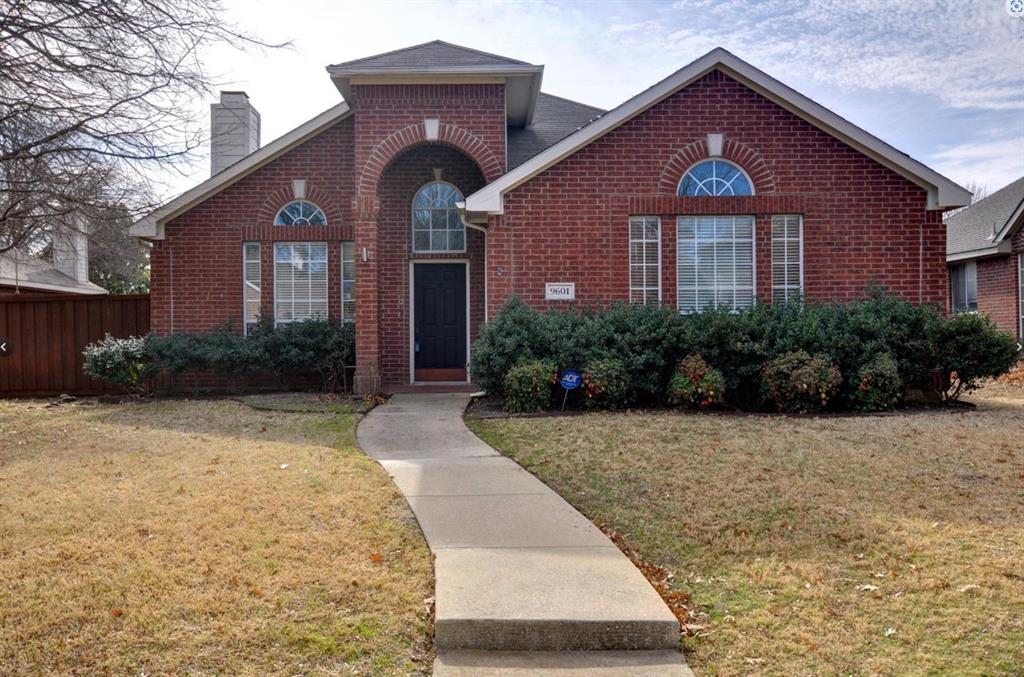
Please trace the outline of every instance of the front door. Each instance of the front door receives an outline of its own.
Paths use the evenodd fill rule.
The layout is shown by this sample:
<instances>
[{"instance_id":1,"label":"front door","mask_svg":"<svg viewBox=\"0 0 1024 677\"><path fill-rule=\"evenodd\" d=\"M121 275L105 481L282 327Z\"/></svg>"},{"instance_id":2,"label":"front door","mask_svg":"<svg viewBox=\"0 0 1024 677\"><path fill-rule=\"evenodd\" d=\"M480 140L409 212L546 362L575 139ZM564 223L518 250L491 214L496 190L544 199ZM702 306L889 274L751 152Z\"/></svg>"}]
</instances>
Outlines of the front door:
<instances>
[{"instance_id":1,"label":"front door","mask_svg":"<svg viewBox=\"0 0 1024 677\"><path fill-rule=\"evenodd\" d=\"M413 325L414 381L466 381L467 334L466 263L416 263L414 267L413 308Z\"/></svg>"}]
</instances>

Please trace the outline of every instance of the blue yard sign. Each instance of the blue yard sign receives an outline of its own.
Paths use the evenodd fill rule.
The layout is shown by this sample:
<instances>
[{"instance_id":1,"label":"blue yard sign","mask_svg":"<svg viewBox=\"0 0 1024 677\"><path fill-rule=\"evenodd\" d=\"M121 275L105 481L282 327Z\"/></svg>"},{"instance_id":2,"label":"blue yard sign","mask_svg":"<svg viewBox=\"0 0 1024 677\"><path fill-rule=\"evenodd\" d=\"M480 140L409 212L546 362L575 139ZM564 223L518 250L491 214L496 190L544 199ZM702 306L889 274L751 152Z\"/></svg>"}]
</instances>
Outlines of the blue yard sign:
<instances>
[{"instance_id":1,"label":"blue yard sign","mask_svg":"<svg viewBox=\"0 0 1024 677\"><path fill-rule=\"evenodd\" d=\"M567 369L563 371L560 381L560 385L568 391L578 388L581 384L582 380L580 373L571 369Z\"/></svg>"},{"instance_id":2,"label":"blue yard sign","mask_svg":"<svg viewBox=\"0 0 1024 677\"><path fill-rule=\"evenodd\" d=\"M565 369L562 374L559 383L565 390L561 409L564 410L565 405L569 391L578 388L582 383L582 378L580 373L572 369Z\"/></svg>"}]
</instances>

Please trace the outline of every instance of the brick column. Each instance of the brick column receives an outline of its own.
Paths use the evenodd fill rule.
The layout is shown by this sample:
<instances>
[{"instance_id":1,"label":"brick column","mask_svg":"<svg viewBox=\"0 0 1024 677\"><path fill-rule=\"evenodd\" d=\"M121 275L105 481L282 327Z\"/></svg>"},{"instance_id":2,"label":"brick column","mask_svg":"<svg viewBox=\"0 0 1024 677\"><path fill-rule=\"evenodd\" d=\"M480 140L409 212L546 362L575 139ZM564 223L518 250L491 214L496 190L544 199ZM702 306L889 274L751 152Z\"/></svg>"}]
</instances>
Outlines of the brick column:
<instances>
[{"instance_id":1,"label":"brick column","mask_svg":"<svg viewBox=\"0 0 1024 677\"><path fill-rule=\"evenodd\" d=\"M356 367L354 381L354 389L357 394L379 393L382 389L380 369L379 290L378 224L380 210L379 199L376 195L357 194L354 198L353 211L355 215L354 238L356 261Z\"/></svg>"}]
</instances>

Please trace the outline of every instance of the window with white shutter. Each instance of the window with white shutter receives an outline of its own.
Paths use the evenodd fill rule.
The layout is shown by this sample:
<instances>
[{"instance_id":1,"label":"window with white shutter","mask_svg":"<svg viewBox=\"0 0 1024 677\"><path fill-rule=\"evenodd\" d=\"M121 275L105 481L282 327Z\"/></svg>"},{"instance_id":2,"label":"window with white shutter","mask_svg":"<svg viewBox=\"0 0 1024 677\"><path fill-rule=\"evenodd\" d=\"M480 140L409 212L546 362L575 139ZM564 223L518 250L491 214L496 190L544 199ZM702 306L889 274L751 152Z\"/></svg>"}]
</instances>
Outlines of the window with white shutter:
<instances>
[{"instance_id":1,"label":"window with white shutter","mask_svg":"<svg viewBox=\"0 0 1024 677\"><path fill-rule=\"evenodd\" d=\"M261 274L260 257L261 247L260 243L246 242L243 246L243 326L245 334L248 335L254 331L258 323L261 305Z\"/></svg>"},{"instance_id":2,"label":"window with white shutter","mask_svg":"<svg viewBox=\"0 0 1024 677\"><path fill-rule=\"evenodd\" d=\"M772 223L772 303L783 303L800 298L803 290L802 249L802 217L798 215L773 215Z\"/></svg>"},{"instance_id":3,"label":"window with white shutter","mask_svg":"<svg viewBox=\"0 0 1024 677\"><path fill-rule=\"evenodd\" d=\"M629 230L630 298L630 303L647 304L659 304L661 299L660 264L660 217L630 217Z\"/></svg>"},{"instance_id":4,"label":"window with white shutter","mask_svg":"<svg viewBox=\"0 0 1024 677\"><path fill-rule=\"evenodd\" d=\"M677 222L677 307L680 312L690 313L721 305L736 309L749 307L754 301L754 216L679 216Z\"/></svg>"},{"instance_id":5,"label":"window with white shutter","mask_svg":"<svg viewBox=\"0 0 1024 677\"><path fill-rule=\"evenodd\" d=\"M274 285L275 323L296 322L311 319L327 319L328 276L327 271L327 244L322 242L282 242L274 244Z\"/></svg>"},{"instance_id":6,"label":"window with white shutter","mask_svg":"<svg viewBox=\"0 0 1024 677\"><path fill-rule=\"evenodd\" d=\"M355 302L355 253L353 241L342 241L342 248L342 315L343 321L350 322L355 320L356 307Z\"/></svg>"}]
</instances>

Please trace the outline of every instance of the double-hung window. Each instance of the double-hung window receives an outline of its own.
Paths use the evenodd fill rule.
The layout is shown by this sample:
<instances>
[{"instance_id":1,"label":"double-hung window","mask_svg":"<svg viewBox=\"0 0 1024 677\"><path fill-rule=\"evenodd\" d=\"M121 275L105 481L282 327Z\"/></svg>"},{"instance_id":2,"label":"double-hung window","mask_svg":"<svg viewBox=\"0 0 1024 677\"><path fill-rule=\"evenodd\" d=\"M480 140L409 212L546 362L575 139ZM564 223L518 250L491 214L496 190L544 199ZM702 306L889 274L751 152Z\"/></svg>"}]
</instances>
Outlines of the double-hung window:
<instances>
[{"instance_id":1,"label":"double-hung window","mask_svg":"<svg viewBox=\"0 0 1024 677\"><path fill-rule=\"evenodd\" d=\"M802 253L802 218L798 215L773 215L772 220L771 242L772 248L772 303L785 303L799 298L802 292L803 284Z\"/></svg>"},{"instance_id":2,"label":"double-hung window","mask_svg":"<svg viewBox=\"0 0 1024 677\"><path fill-rule=\"evenodd\" d=\"M677 307L680 312L690 313L721 305L737 310L752 305L754 298L754 216L679 216L677 222Z\"/></svg>"},{"instance_id":3,"label":"double-hung window","mask_svg":"<svg viewBox=\"0 0 1024 677\"><path fill-rule=\"evenodd\" d=\"M274 302L276 323L297 322L312 319L327 319L328 312L327 244L323 242L279 242L274 244Z\"/></svg>"},{"instance_id":4,"label":"double-hung window","mask_svg":"<svg viewBox=\"0 0 1024 677\"><path fill-rule=\"evenodd\" d=\"M261 304L261 268L260 261L261 245L257 242L245 242L243 246L243 326L245 334L249 335L256 329L259 319Z\"/></svg>"},{"instance_id":5,"label":"double-hung window","mask_svg":"<svg viewBox=\"0 0 1024 677\"><path fill-rule=\"evenodd\" d=\"M341 245L342 257L342 268L341 272L342 288L342 321L350 322L355 320L356 307L355 302L355 250L353 241L343 241Z\"/></svg>"},{"instance_id":6,"label":"double-hung window","mask_svg":"<svg viewBox=\"0 0 1024 677\"><path fill-rule=\"evenodd\" d=\"M977 286L977 268L974 261L954 266L950 269L951 291L952 304L954 312L976 312L978 307Z\"/></svg>"},{"instance_id":7,"label":"double-hung window","mask_svg":"<svg viewBox=\"0 0 1024 677\"><path fill-rule=\"evenodd\" d=\"M657 305L661 299L660 264L660 219L656 217L645 217L639 216L630 218L629 229L630 300L631 303Z\"/></svg>"}]
</instances>

